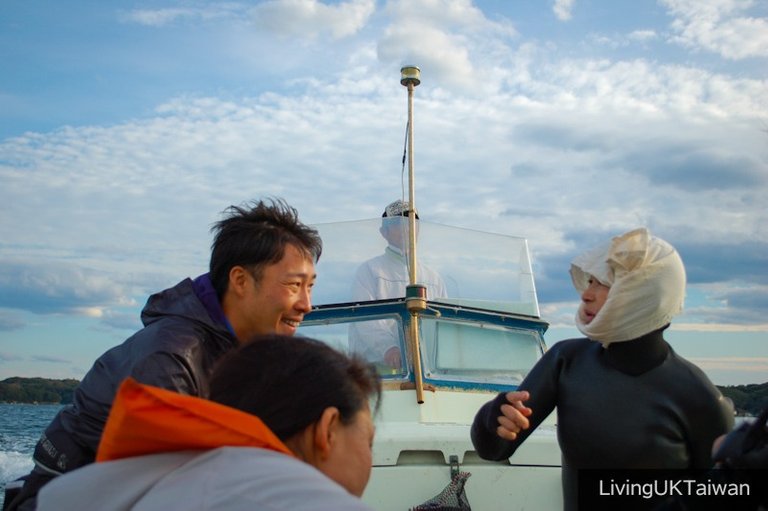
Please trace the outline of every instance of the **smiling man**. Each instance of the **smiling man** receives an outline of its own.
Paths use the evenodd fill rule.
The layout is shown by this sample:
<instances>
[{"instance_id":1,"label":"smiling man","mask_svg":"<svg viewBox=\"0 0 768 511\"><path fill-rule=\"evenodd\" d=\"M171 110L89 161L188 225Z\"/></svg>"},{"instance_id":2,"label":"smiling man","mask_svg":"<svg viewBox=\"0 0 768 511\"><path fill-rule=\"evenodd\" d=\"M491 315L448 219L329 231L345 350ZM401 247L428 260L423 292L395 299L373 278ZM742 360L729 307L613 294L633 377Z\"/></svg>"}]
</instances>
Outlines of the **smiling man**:
<instances>
[{"instance_id":1,"label":"smiling man","mask_svg":"<svg viewBox=\"0 0 768 511\"><path fill-rule=\"evenodd\" d=\"M35 467L21 487L21 480L8 484L4 510L34 509L38 490L55 476L93 462L105 423L120 383L129 376L140 382L194 396L208 398L210 373L220 357L256 335L273 333L292 336L311 306L311 290L316 277L315 265L322 251L322 243L317 231L301 223L296 210L280 200L258 201L248 206L231 206L222 220L215 225L209 272L193 280L188 278L173 287L150 296L141 314L144 327L120 345L111 349L97 359L76 390L73 403L60 411L42 435L34 454Z\"/></svg>"}]
</instances>

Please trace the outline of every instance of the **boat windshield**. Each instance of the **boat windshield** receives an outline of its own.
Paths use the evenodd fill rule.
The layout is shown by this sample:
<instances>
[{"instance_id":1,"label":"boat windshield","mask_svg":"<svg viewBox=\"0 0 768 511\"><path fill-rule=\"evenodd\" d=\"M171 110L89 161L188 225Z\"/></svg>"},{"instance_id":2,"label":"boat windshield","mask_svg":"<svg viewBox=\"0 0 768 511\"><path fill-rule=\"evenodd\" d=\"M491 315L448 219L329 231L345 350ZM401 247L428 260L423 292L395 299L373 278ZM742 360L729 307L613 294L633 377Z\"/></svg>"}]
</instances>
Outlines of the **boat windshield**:
<instances>
[{"instance_id":1,"label":"boat windshield","mask_svg":"<svg viewBox=\"0 0 768 511\"><path fill-rule=\"evenodd\" d=\"M522 238L453 227L419 220L417 240L417 282L427 285L427 300L538 317L539 311L526 239ZM362 279L368 285L372 274L398 266L407 282L406 258L401 249L384 239L384 230L391 227L386 221L399 221L402 239L406 239L407 220L402 217L396 219L374 219L314 225L323 239L323 252L317 267L318 278L313 291L313 305L320 305L402 297L403 291L385 296L364 295L355 289ZM397 288L386 284L387 275L383 275L377 289L383 292ZM367 277L363 268L368 261Z\"/></svg>"},{"instance_id":2,"label":"boat windshield","mask_svg":"<svg viewBox=\"0 0 768 511\"><path fill-rule=\"evenodd\" d=\"M425 382L438 386L495 389L515 388L544 352L543 334L548 325L540 319L526 241L520 238L457 228L421 221L419 225L417 249L418 261L417 282L427 287L427 309L419 314L420 357ZM321 340L346 353L356 353L375 364L384 378L399 381L413 379L413 359L407 333L410 317L404 297L408 274L405 254L397 247L405 237L405 221L396 219L395 227L403 230L401 237L388 231L389 244L384 237L384 229L393 227L382 219L315 225L323 240L323 254L317 266L318 279L313 290L313 312L307 315L299 330L300 334Z\"/></svg>"}]
</instances>

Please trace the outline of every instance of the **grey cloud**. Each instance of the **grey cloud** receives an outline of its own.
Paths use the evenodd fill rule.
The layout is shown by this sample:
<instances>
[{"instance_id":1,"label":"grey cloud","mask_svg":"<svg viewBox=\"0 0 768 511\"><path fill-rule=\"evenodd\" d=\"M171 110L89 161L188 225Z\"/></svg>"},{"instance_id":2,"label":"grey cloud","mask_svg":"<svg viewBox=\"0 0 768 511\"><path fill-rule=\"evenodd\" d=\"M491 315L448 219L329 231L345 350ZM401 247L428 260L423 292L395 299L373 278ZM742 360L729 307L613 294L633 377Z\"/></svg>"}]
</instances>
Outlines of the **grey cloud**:
<instances>
[{"instance_id":1,"label":"grey cloud","mask_svg":"<svg viewBox=\"0 0 768 511\"><path fill-rule=\"evenodd\" d=\"M653 158L649 159L640 154L628 155L625 163L647 176L651 183L673 186L690 191L748 188L765 185L768 180L768 165L754 158L738 155L720 154L717 149L709 150L682 148L657 149Z\"/></svg>"},{"instance_id":2,"label":"grey cloud","mask_svg":"<svg viewBox=\"0 0 768 511\"><path fill-rule=\"evenodd\" d=\"M15 314L8 312L0 311L0 331L10 331L17 330L22 328L26 325L25 321Z\"/></svg>"},{"instance_id":3,"label":"grey cloud","mask_svg":"<svg viewBox=\"0 0 768 511\"><path fill-rule=\"evenodd\" d=\"M709 243L680 240L675 245L685 264L689 284L698 284L739 280L752 283L768 284L768 242L755 241L739 243L713 242Z\"/></svg>"},{"instance_id":4,"label":"grey cloud","mask_svg":"<svg viewBox=\"0 0 768 511\"><path fill-rule=\"evenodd\" d=\"M687 307L683 310L686 318L695 318L695 323L700 324L751 325L764 325L766 321L765 311L749 307L745 308L724 307L720 308L706 307Z\"/></svg>"},{"instance_id":5,"label":"grey cloud","mask_svg":"<svg viewBox=\"0 0 768 511\"><path fill-rule=\"evenodd\" d=\"M720 308L706 307L693 308L686 313L701 319L704 323L740 324L765 324L768 320L768 286L756 286L748 283L746 287L741 287L734 289L727 289L713 294L712 298L721 301L725 306Z\"/></svg>"},{"instance_id":6,"label":"grey cloud","mask_svg":"<svg viewBox=\"0 0 768 511\"><path fill-rule=\"evenodd\" d=\"M14 261L4 261L0 268L0 307L24 310L40 314L67 312L74 313L87 313L87 309L100 308L125 302L127 298L124 288L106 274L65 263L49 263L44 265Z\"/></svg>"},{"instance_id":7,"label":"grey cloud","mask_svg":"<svg viewBox=\"0 0 768 511\"><path fill-rule=\"evenodd\" d=\"M541 146L554 148L558 151L599 152L606 168L621 169L644 176L651 184L672 186L688 191L735 189L747 189L768 184L768 162L755 157L726 151L716 145L705 149L700 145L660 143L656 140L634 140L630 146L621 141L622 132L605 133L601 128L574 127L563 124L558 125L538 122L533 122L514 128L515 137L522 142L530 142ZM524 172L529 169L522 165L515 173ZM616 151L623 145L630 149L625 151Z\"/></svg>"},{"instance_id":8,"label":"grey cloud","mask_svg":"<svg viewBox=\"0 0 768 511\"><path fill-rule=\"evenodd\" d=\"M561 151L569 150L584 151L603 149L608 149L611 144L611 137L606 134L596 134L595 128L587 129L583 126L571 126L553 119L552 122L531 121L514 127L513 131L515 138L522 142L529 142L542 146L556 148Z\"/></svg>"},{"instance_id":9,"label":"grey cloud","mask_svg":"<svg viewBox=\"0 0 768 511\"><path fill-rule=\"evenodd\" d=\"M510 207L499 213L503 216L532 218L539 220L546 217L554 217L558 214L550 209L530 207Z\"/></svg>"},{"instance_id":10,"label":"grey cloud","mask_svg":"<svg viewBox=\"0 0 768 511\"><path fill-rule=\"evenodd\" d=\"M119 313L112 311L107 311L101 319L101 323L111 328L125 330L139 330L142 326L140 316L136 314Z\"/></svg>"},{"instance_id":11,"label":"grey cloud","mask_svg":"<svg viewBox=\"0 0 768 511\"><path fill-rule=\"evenodd\" d=\"M59 357L47 356L41 355L31 356L30 358L35 361L56 364L70 364L73 361Z\"/></svg>"},{"instance_id":12,"label":"grey cloud","mask_svg":"<svg viewBox=\"0 0 768 511\"><path fill-rule=\"evenodd\" d=\"M757 289L742 289L722 294L727 304L734 307L751 307L761 311L764 320L768 318L768 288L761 288Z\"/></svg>"},{"instance_id":13,"label":"grey cloud","mask_svg":"<svg viewBox=\"0 0 768 511\"><path fill-rule=\"evenodd\" d=\"M19 356L11 353L4 352L0 352L0 364L10 362L14 362L22 360L22 357Z\"/></svg>"},{"instance_id":14,"label":"grey cloud","mask_svg":"<svg viewBox=\"0 0 768 511\"><path fill-rule=\"evenodd\" d=\"M543 304L564 302L578 300L578 296L571 282L568 271L570 267L570 262L575 254L557 254L555 255L547 255L534 259L533 265L537 294L539 301Z\"/></svg>"}]
</instances>

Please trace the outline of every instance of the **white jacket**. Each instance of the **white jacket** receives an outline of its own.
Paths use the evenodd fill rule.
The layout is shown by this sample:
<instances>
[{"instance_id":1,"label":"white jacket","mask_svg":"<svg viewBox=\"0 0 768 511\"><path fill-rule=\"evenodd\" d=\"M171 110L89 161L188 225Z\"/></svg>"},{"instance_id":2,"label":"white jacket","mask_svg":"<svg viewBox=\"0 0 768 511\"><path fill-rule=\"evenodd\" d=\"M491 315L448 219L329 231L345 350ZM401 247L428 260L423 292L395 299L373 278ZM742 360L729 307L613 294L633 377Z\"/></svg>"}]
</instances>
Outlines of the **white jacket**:
<instances>
[{"instance_id":1,"label":"white jacket","mask_svg":"<svg viewBox=\"0 0 768 511\"><path fill-rule=\"evenodd\" d=\"M395 248L388 246L383 254L363 263L357 270L352 290L353 301L366 301L405 297L406 287L409 283L410 279L404 254ZM400 346L399 329L394 318L351 324L349 335L350 349L373 362L382 361L387 350L394 346ZM422 264L417 265L417 282L426 286L427 298L431 300L448 296L443 279L437 272Z\"/></svg>"},{"instance_id":2,"label":"white jacket","mask_svg":"<svg viewBox=\"0 0 768 511\"><path fill-rule=\"evenodd\" d=\"M107 511L165 511L179 509L190 511L245 511L262 510L309 511L326 510L371 511L370 507L310 465L284 454L256 447L223 447L208 451L187 451L141 456L88 465L53 480L42 489L38 497L38 511L94 510Z\"/></svg>"}]
</instances>

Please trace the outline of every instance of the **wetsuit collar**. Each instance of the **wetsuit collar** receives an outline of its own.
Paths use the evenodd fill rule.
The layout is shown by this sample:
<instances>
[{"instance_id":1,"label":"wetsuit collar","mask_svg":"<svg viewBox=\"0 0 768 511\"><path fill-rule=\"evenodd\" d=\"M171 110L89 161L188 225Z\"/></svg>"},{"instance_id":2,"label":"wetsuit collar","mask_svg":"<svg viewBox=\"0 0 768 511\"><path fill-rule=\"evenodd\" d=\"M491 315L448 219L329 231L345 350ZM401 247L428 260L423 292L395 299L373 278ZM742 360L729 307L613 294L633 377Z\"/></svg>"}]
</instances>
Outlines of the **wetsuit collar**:
<instances>
[{"instance_id":1,"label":"wetsuit collar","mask_svg":"<svg viewBox=\"0 0 768 511\"><path fill-rule=\"evenodd\" d=\"M663 332L669 325L660 328L645 335L627 342L611 343L604 351L605 359L609 365L622 372L634 376L638 376L660 365L665 361L670 350L668 343L663 339Z\"/></svg>"}]
</instances>

